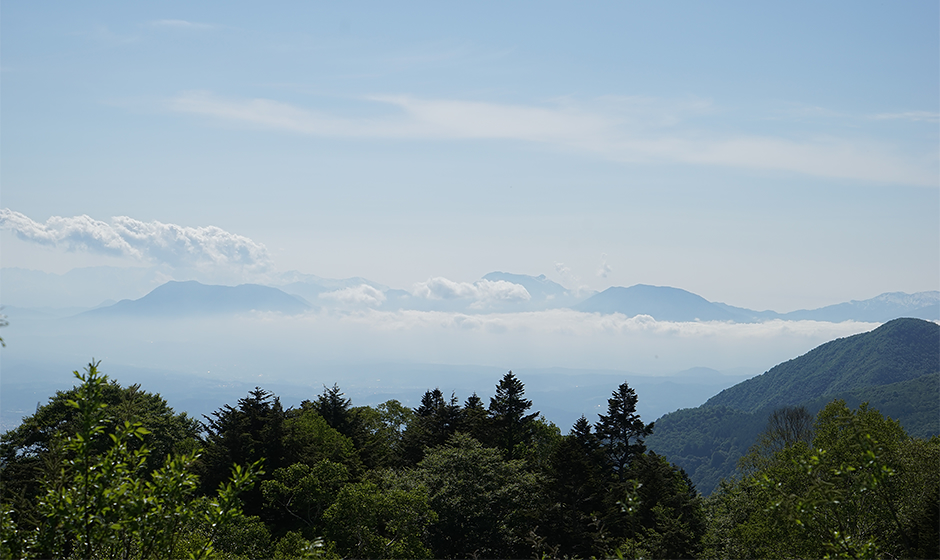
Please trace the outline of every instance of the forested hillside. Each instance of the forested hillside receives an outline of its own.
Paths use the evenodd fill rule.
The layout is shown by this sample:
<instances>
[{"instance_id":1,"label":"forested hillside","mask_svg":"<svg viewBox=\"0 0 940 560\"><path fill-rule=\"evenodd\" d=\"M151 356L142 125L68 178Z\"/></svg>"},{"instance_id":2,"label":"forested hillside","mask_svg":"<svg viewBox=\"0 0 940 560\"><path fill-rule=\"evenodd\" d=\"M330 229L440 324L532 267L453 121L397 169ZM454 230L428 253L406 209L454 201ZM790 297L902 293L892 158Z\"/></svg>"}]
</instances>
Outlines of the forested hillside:
<instances>
[{"instance_id":1,"label":"forested hillside","mask_svg":"<svg viewBox=\"0 0 940 560\"><path fill-rule=\"evenodd\" d=\"M657 432L646 441L651 449L667 457L686 471L701 493L709 495L722 479L733 475L740 459L754 443L773 411L784 406L803 406L813 415L834 399L841 399L853 407L867 401L871 407L900 422L911 435L924 438L940 434L940 328L937 324L917 319L898 319L885 324L873 331L829 342L799 357L776 366L767 372L723 391L700 407L675 411L656 420Z\"/></svg>"},{"instance_id":2,"label":"forested hillside","mask_svg":"<svg viewBox=\"0 0 940 560\"><path fill-rule=\"evenodd\" d=\"M804 355L776 366L767 372L725 390L708 400L703 406L727 406L746 412L753 412L764 408L798 404L814 399L867 387L881 386L915 379L924 375L940 372L940 325L923 320L906 318L893 320L870 332L832 341L816 348Z\"/></svg>"},{"instance_id":3,"label":"forested hillside","mask_svg":"<svg viewBox=\"0 0 940 560\"><path fill-rule=\"evenodd\" d=\"M770 425L759 434L735 482L724 484L714 497L703 499L683 470L645 447L645 440L660 428L636 415L637 394L626 382L613 389L606 412L593 423L582 416L565 436L533 410L522 382L510 372L500 379L487 405L476 393L462 402L438 389L428 389L415 410L392 400L377 406L353 406L336 384L295 408L283 409L277 396L257 387L234 405L224 405L203 422L174 412L160 396L110 381L91 363L74 389L59 393L0 440L0 503L2 507L2 557L239 558L581 558L804 557L878 555L912 557L938 556L937 499L940 488L940 439L910 439L899 424L864 406L853 412L841 400L826 405L815 420L803 409L772 415ZM710 406L696 423L721 425L720 435L731 435L748 413ZM796 418L801 422L774 425L773 419ZM821 514L806 513L810 502ZM844 518L861 520L846 527Z\"/></svg>"}]
</instances>

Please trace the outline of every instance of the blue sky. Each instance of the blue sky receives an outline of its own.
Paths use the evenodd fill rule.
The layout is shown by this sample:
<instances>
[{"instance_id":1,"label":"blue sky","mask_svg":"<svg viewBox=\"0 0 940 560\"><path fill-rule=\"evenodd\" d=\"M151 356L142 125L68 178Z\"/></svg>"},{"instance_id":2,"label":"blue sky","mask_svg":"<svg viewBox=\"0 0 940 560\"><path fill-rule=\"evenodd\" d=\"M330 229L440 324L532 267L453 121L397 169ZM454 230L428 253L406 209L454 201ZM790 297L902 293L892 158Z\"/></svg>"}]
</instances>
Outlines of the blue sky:
<instances>
[{"instance_id":1,"label":"blue sky","mask_svg":"<svg viewBox=\"0 0 940 560\"><path fill-rule=\"evenodd\" d=\"M192 228L216 227L265 247L273 270L296 270L328 277L361 276L406 289L433 276L471 282L494 270L547 275L569 287L650 284L677 286L732 305L783 311L871 297L883 292L935 290L940 284L940 165L938 161L940 92L937 2L723 3L330 3L4 3L0 10L2 81L0 85L0 206L39 223L85 215L110 224L115 216ZM93 243L65 245L22 240L8 224L0 234L2 265L63 272L75 266L159 264L160 256L105 251Z\"/></svg>"}]
</instances>

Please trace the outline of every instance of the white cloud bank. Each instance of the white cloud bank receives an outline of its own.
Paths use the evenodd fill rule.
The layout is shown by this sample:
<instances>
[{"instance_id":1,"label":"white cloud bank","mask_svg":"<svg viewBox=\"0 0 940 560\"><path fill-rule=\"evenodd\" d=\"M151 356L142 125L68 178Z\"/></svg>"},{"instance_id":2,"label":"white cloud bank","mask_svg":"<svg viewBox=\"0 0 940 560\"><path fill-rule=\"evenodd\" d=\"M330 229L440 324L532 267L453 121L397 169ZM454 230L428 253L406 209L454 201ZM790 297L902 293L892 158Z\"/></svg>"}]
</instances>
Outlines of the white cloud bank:
<instances>
[{"instance_id":1,"label":"white cloud bank","mask_svg":"<svg viewBox=\"0 0 940 560\"><path fill-rule=\"evenodd\" d=\"M474 283L457 282L441 277L434 277L424 282L416 283L412 292L415 296L433 300L469 299L475 300L471 307L478 308L502 302L521 302L530 300L531 296L524 286L502 280L495 281L481 280Z\"/></svg>"},{"instance_id":2,"label":"white cloud bank","mask_svg":"<svg viewBox=\"0 0 940 560\"><path fill-rule=\"evenodd\" d=\"M243 236L231 233L215 226L189 227L155 221L144 222L125 216L113 217L110 223L94 219L86 215L70 217L52 216L44 223L35 222L24 214L5 208L0 210L0 228L12 231L19 239L73 251L82 251L165 264L178 268L224 268L251 273L265 272L271 268L271 258L265 246Z\"/></svg>"},{"instance_id":3,"label":"white cloud bank","mask_svg":"<svg viewBox=\"0 0 940 560\"><path fill-rule=\"evenodd\" d=\"M710 112L710 104L702 101L671 103L640 97L606 97L589 104L561 103L546 107L393 96L374 96L367 99L398 110L378 118L350 118L306 109L270 99L227 99L202 91L179 94L168 102L170 110L323 137L410 139L508 139L545 144L555 148L594 154L615 161L637 163L684 163L786 171L818 176L928 186L937 186L936 157L910 157L894 147L876 142L820 135L797 140L766 135L714 133L683 126L688 116ZM903 118L923 120L927 112L904 113Z\"/></svg>"},{"instance_id":4,"label":"white cloud bank","mask_svg":"<svg viewBox=\"0 0 940 560\"><path fill-rule=\"evenodd\" d=\"M676 372L699 365L721 370L739 367L768 368L833 339L871 330L879 325L859 322L773 321L762 323L688 322L658 321L646 315L627 317L620 314L602 315L563 309L529 312L472 314L460 312L370 309L340 314L324 311L289 317L274 313L243 318L253 325L250 330L259 345L287 354L299 347L321 359L341 361L352 356L361 361L496 365L510 367L598 368L651 373Z\"/></svg>"},{"instance_id":5,"label":"white cloud bank","mask_svg":"<svg viewBox=\"0 0 940 560\"><path fill-rule=\"evenodd\" d=\"M385 294L381 291L365 283L355 287L350 287L343 289L319 294L319 298L336 301L340 303L355 305L377 306L384 302L386 298Z\"/></svg>"}]
</instances>

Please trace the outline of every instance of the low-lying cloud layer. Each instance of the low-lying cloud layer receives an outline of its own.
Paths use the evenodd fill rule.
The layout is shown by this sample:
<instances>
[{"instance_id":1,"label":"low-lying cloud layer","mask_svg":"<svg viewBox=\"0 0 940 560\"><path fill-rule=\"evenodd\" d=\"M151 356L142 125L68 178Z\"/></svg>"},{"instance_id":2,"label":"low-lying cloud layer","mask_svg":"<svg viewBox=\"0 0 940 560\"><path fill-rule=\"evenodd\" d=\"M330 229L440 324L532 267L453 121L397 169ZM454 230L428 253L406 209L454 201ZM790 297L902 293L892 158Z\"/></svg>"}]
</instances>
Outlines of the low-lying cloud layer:
<instances>
[{"instance_id":1,"label":"low-lying cloud layer","mask_svg":"<svg viewBox=\"0 0 940 560\"><path fill-rule=\"evenodd\" d=\"M89 351L110 360L190 371L215 370L223 365L248 377L263 373L283 381L305 379L311 367L327 364L470 364L510 369L541 368L602 369L665 375L701 365L724 371L742 368L757 372L802 354L827 341L875 329L878 324L861 322L771 321L763 323L685 322L658 321L648 316L601 315L562 309L531 312L474 314L457 312L365 309L344 312L326 308L294 316L271 313L251 313L237 316L135 321L131 329L122 321L84 322L85 339L56 343L61 351L86 359ZM75 324L47 322L35 327L41 336L69 338L63 334ZM29 334L30 325L18 323L18 330L9 335ZM28 351L27 340L14 339L18 351ZM408 384L404 379L389 383Z\"/></svg>"},{"instance_id":2,"label":"low-lying cloud layer","mask_svg":"<svg viewBox=\"0 0 940 560\"><path fill-rule=\"evenodd\" d=\"M215 226L189 227L155 221L145 222L125 216L113 217L110 223L94 219L86 215L68 217L52 216L44 223L35 222L24 214L5 208L0 210L0 228L12 231L19 239L45 245L62 248L69 251L82 251L169 265L175 268L228 268L248 273L263 272L271 269L271 258L265 246L246 237L229 232Z\"/></svg>"},{"instance_id":3,"label":"low-lying cloud layer","mask_svg":"<svg viewBox=\"0 0 940 560\"><path fill-rule=\"evenodd\" d=\"M509 368L527 367L603 368L648 373L669 373L701 365L721 370L743 367L766 368L802 354L824 342L877 328L878 324L857 322L775 321L745 324L717 322L680 322L658 321L649 316L599 315L563 309L531 312L472 314L453 312L404 310L391 312L372 309L340 315L320 311L293 317L264 315L254 320L253 333L272 344L284 344L283 352L295 345L317 344L316 359L349 360L351 355L362 361L497 365Z\"/></svg>"}]
</instances>

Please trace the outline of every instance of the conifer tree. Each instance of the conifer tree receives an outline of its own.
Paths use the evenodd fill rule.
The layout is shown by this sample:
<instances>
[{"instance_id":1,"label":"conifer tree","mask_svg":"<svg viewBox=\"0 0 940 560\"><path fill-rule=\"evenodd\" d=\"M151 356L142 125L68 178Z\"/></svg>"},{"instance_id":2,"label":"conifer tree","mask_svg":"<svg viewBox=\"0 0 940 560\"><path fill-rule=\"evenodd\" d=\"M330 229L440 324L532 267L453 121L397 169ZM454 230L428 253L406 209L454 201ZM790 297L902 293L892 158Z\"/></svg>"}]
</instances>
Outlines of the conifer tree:
<instances>
[{"instance_id":1,"label":"conifer tree","mask_svg":"<svg viewBox=\"0 0 940 560\"><path fill-rule=\"evenodd\" d=\"M522 454L517 446L528 443L532 434L533 423L539 412L525 414L532 407L532 401L524 398L524 384L509 371L500 381L496 389L496 395L490 399L489 413L492 420L494 438L496 446L502 449L508 459L520 458Z\"/></svg>"},{"instance_id":2,"label":"conifer tree","mask_svg":"<svg viewBox=\"0 0 940 560\"><path fill-rule=\"evenodd\" d=\"M599 415L599 421L597 427L597 435L602 440L604 448L621 483L626 480L628 468L633 459L645 451L644 438L652 434L654 423L644 424L636 412L637 397L635 391L625 381L612 393L612 398L608 399L608 415Z\"/></svg>"},{"instance_id":3,"label":"conifer tree","mask_svg":"<svg viewBox=\"0 0 940 560\"><path fill-rule=\"evenodd\" d=\"M317 413L324 418L331 427L348 437L353 437L354 427L350 412L351 400L344 397L344 393L340 390L339 385L335 384L330 388L324 387L324 391L318 397L316 401L312 403L306 402L302 403L302 407L306 408L312 406Z\"/></svg>"}]
</instances>

